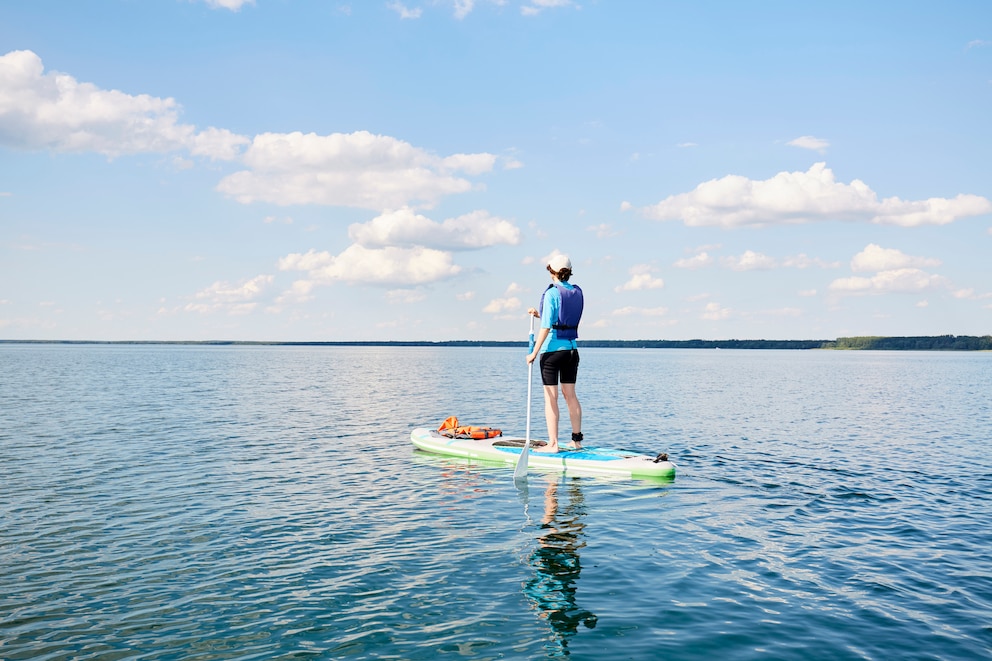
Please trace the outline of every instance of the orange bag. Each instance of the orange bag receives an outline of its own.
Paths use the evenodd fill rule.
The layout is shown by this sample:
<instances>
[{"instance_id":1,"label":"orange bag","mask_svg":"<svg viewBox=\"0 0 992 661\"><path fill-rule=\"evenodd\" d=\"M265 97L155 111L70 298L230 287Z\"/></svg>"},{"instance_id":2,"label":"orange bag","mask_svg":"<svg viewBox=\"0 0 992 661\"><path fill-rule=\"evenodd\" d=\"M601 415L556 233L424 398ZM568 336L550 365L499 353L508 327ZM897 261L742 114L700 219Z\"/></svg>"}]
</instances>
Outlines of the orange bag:
<instances>
[{"instance_id":1,"label":"orange bag","mask_svg":"<svg viewBox=\"0 0 992 661\"><path fill-rule=\"evenodd\" d=\"M457 417L451 416L444 420L437 431L443 435L452 438L460 438L485 439L497 437L502 435L501 430L496 428L477 426L459 426Z\"/></svg>"}]
</instances>

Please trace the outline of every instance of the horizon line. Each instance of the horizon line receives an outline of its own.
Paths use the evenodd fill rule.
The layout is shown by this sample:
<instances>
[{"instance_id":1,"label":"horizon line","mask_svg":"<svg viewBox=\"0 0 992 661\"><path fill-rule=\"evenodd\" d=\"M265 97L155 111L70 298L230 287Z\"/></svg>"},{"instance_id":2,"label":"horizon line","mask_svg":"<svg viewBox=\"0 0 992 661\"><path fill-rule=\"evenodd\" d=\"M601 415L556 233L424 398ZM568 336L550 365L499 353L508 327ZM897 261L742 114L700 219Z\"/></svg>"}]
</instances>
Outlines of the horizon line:
<instances>
[{"instance_id":1,"label":"horizon line","mask_svg":"<svg viewBox=\"0 0 992 661\"><path fill-rule=\"evenodd\" d=\"M862 335L843 336L833 339L798 339L730 338L715 340L696 338L685 340L653 339L619 340L580 340L579 347L591 348L632 347L670 348L709 348L724 345L730 348L736 345L740 348L791 348L800 349L823 348L835 348L840 344L851 346L850 340L858 340L860 345L867 341L874 346L880 341L915 341L982 340L992 343L992 335L981 336L944 334L944 335L893 336ZM0 344L122 345L180 345L203 346L470 346L508 347L527 346L528 340L297 340L235 340L223 339L201 340L101 340L43 339L0 339Z\"/></svg>"}]
</instances>

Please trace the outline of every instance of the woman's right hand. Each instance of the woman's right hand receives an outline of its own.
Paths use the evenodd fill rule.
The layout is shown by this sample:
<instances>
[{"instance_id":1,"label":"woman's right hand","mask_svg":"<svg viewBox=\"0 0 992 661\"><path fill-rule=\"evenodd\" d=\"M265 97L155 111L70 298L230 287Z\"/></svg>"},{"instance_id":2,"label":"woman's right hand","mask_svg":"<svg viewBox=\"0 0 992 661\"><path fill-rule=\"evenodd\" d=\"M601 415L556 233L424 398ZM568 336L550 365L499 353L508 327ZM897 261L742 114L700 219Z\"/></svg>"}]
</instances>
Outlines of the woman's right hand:
<instances>
[{"instance_id":1,"label":"woman's right hand","mask_svg":"<svg viewBox=\"0 0 992 661\"><path fill-rule=\"evenodd\" d=\"M532 307L530 308L529 308L527 312L532 316L539 318L540 317L539 313L536 308Z\"/></svg>"}]
</instances>

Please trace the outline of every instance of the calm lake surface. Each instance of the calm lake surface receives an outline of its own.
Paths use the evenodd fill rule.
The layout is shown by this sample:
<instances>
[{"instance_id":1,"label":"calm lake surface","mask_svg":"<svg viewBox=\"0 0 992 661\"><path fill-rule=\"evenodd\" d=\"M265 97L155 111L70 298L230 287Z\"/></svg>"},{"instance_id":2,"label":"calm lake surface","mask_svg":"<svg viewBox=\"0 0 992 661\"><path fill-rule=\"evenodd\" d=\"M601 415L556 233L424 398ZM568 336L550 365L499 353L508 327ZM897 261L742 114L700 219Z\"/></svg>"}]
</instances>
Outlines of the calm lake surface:
<instances>
[{"instance_id":1,"label":"calm lake surface","mask_svg":"<svg viewBox=\"0 0 992 661\"><path fill-rule=\"evenodd\" d=\"M522 348L90 346L0 344L0 659L539 659L988 659L992 651L992 355L971 353L583 349L578 391L584 407L586 443L669 453L681 472L672 484L530 473L526 490L514 486L511 467L479 466L417 453L408 440L413 426L436 426L448 415L522 435L526 416L527 371ZM543 410L535 386L534 433L543 438Z\"/></svg>"}]
</instances>

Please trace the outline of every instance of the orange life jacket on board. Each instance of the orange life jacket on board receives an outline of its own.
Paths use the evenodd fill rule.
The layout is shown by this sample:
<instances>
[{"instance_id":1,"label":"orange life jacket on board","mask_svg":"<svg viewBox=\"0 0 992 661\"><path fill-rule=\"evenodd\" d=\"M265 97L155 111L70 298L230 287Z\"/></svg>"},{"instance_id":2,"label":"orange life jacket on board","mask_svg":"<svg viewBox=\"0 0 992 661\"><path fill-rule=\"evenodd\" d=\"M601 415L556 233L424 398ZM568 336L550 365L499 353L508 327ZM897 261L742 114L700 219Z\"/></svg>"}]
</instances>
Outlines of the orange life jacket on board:
<instances>
[{"instance_id":1,"label":"orange life jacket on board","mask_svg":"<svg viewBox=\"0 0 992 661\"><path fill-rule=\"evenodd\" d=\"M501 430L496 428L477 426L459 426L457 417L451 416L446 419L438 429L438 432L445 436L452 438L460 438L485 439L497 437L502 435Z\"/></svg>"}]
</instances>

